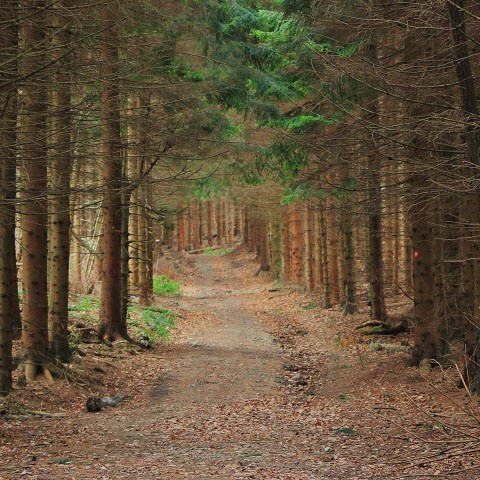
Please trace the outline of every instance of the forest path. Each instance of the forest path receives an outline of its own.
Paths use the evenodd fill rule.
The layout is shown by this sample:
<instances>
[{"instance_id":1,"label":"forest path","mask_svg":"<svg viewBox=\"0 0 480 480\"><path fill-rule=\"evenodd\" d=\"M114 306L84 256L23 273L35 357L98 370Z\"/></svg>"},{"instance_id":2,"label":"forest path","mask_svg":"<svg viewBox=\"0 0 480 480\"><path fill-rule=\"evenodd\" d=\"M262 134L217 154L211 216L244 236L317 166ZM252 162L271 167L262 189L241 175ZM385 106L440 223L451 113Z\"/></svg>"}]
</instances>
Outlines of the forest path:
<instances>
[{"instance_id":1,"label":"forest path","mask_svg":"<svg viewBox=\"0 0 480 480\"><path fill-rule=\"evenodd\" d=\"M309 480L428 478L440 478L447 469L461 471L466 466L461 457L440 467L431 462L418 462L419 458L437 458L451 436L433 423L429 408L448 419L452 414L451 406L412 370L406 368L406 353L385 354L368 351L344 332L351 320L343 318L339 311L318 309L312 296L290 289L269 291L273 281L267 274L255 275L258 266L252 255L240 252L222 256L192 255L170 258L165 265L174 276L176 270L184 282L181 298L158 297L157 303L180 313L173 342L148 353L127 355L129 346L101 350L104 374L101 390L113 393L127 389L127 399L121 406L93 414L84 411L87 392L78 385L59 382L52 386L33 385L28 391L48 400L37 409L58 411L73 394L78 403L65 410L64 418L32 417L0 420L0 480L27 479L44 480L145 480L202 479ZM447 477L460 480L480 478L467 463L468 472ZM412 398L428 413L422 417L420 409L412 408ZM413 474L409 461L419 475Z\"/></svg>"},{"instance_id":2,"label":"forest path","mask_svg":"<svg viewBox=\"0 0 480 480\"><path fill-rule=\"evenodd\" d=\"M278 395L278 374L281 369L281 352L258 318L248 313L245 304L251 296L261 294L265 285L246 285L229 256L192 256L196 264L197 273L191 283L183 287L179 304L186 317L196 317L184 332L181 319L174 344L165 354L162 372L151 392L150 402L141 411L135 410L108 415L100 428L105 432L96 446L97 458L106 469L99 478L140 478L145 479L204 478L227 479L250 474L262 464L272 464L273 451L278 452L281 440L280 430L272 435L276 427L266 412L261 412L261 403ZM285 451L276 459L284 464L283 457L290 455Z\"/></svg>"}]
</instances>

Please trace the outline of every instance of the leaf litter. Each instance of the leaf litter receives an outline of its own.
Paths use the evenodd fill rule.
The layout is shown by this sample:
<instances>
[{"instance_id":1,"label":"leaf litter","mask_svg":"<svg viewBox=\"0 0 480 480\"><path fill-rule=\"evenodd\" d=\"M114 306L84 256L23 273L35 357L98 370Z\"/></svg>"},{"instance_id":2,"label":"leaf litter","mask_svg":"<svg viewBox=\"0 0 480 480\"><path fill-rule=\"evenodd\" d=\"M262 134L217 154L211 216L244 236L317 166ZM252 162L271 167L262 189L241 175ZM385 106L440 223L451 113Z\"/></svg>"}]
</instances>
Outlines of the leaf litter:
<instances>
[{"instance_id":1,"label":"leaf litter","mask_svg":"<svg viewBox=\"0 0 480 480\"><path fill-rule=\"evenodd\" d=\"M81 345L86 354L78 366L84 371L79 381L57 380L54 385L40 382L16 390L6 401L0 421L0 478L69 479L208 479L232 479L237 478L303 480L313 479L480 478L477 473L480 432L477 402L455 386L454 372L434 371L424 377L408 366L408 353L404 351L369 350L369 342L377 340L355 331L355 325L368 320L368 312L345 318L338 309L321 310L320 299L287 286L279 288L265 272L255 277L258 267L252 255L241 249L232 254L218 256L174 254L163 260L165 271L176 271L176 279L182 281L182 297L156 299L156 305L174 312L178 319L171 344L160 344L148 352L131 345ZM93 414L85 413L84 401L89 395L106 396L124 391L127 400L118 407ZM21 413L30 410L63 413L63 417L35 416ZM407 334L389 338L390 343L407 344ZM393 299L400 313L406 308L399 299Z\"/></svg>"}]
</instances>

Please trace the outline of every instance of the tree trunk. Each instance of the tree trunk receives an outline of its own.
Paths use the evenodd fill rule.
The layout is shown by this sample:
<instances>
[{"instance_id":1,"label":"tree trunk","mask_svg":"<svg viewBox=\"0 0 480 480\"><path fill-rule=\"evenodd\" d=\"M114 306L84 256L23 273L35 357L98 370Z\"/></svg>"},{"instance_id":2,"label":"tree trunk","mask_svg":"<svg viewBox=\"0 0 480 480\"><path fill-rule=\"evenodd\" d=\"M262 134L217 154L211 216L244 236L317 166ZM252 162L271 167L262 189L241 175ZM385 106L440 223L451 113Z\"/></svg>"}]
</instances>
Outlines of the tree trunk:
<instances>
[{"instance_id":1,"label":"tree trunk","mask_svg":"<svg viewBox=\"0 0 480 480\"><path fill-rule=\"evenodd\" d=\"M70 54L63 57L62 61L55 65L55 87L52 91L52 103L54 110L52 124L54 133L53 140L54 146L49 171L50 187L51 191L49 208L50 218L50 225L49 266L50 270L49 281L49 345L52 356L64 362L69 360L71 355L68 336L68 304L69 282L70 240L70 207L71 157L71 126L72 122L71 103L72 59ZM70 30L72 21L71 10L72 0L59 0L55 5L53 11L53 25L57 31L54 37L53 44L59 53L70 48Z\"/></svg>"},{"instance_id":2,"label":"tree trunk","mask_svg":"<svg viewBox=\"0 0 480 480\"><path fill-rule=\"evenodd\" d=\"M33 380L40 371L48 355L48 311L47 288L47 170L46 121L47 111L46 92L37 72L46 65L45 46L46 12L46 1L21 1L22 13L21 36L23 40L23 50L28 53L28 57L21 57L21 73L27 79L21 84L20 105L21 116L20 139L22 148L20 156L23 170L22 184L24 195L24 203L21 217L23 260L23 321L22 341L25 359L27 381Z\"/></svg>"},{"instance_id":3,"label":"tree trunk","mask_svg":"<svg viewBox=\"0 0 480 480\"><path fill-rule=\"evenodd\" d=\"M282 281L286 283L291 281L292 271L291 239L290 218L290 214L288 213L284 216L284 220L282 228L282 236L283 240L282 245L283 258Z\"/></svg>"},{"instance_id":4,"label":"tree trunk","mask_svg":"<svg viewBox=\"0 0 480 480\"><path fill-rule=\"evenodd\" d=\"M339 304L340 300L339 279L339 271L338 266L339 254L338 235L336 221L336 212L332 201L330 200L326 214L327 247L328 267L328 272L330 296L329 301L330 304L335 305Z\"/></svg>"},{"instance_id":5,"label":"tree trunk","mask_svg":"<svg viewBox=\"0 0 480 480\"><path fill-rule=\"evenodd\" d=\"M343 259L345 276L344 285L344 299L343 310L345 314L352 314L357 311L356 296L355 255L352 222L352 215L350 205L346 205L342 215L343 219L342 223L343 243Z\"/></svg>"},{"instance_id":6,"label":"tree trunk","mask_svg":"<svg viewBox=\"0 0 480 480\"><path fill-rule=\"evenodd\" d=\"M122 321L121 308L121 228L122 200L121 196L122 178L122 166L120 124L119 63L118 48L118 5L114 2L110 2L101 8L101 21L102 27L101 42L102 108L101 112L103 136L103 172L104 198L102 207L103 213L103 250L100 322L99 328L105 339L112 340L121 337L127 337L127 325Z\"/></svg>"},{"instance_id":7,"label":"tree trunk","mask_svg":"<svg viewBox=\"0 0 480 480\"><path fill-rule=\"evenodd\" d=\"M476 392L480 391L480 316L478 312L480 305L480 283L479 279L480 269L479 257L480 247L478 240L478 233L472 231L474 224L477 230L480 222L479 206L480 190L478 186L480 159L480 131L479 112L474 74L472 69L471 54L467 42L470 37L467 33L465 11L465 0L451 0L447 5L452 31L456 74L460 89L460 101L465 121L465 137L470 168L466 169L469 174L467 181L470 185L470 190L476 193L466 195L471 200L464 206L465 218L468 234L464 246L466 260L463 263L464 288L465 292L464 310L465 320L464 327L467 358L465 376L471 389Z\"/></svg>"},{"instance_id":8,"label":"tree trunk","mask_svg":"<svg viewBox=\"0 0 480 480\"><path fill-rule=\"evenodd\" d=\"M271 220L271 235L270 239L271 261L272 271L276 279L280 278L282 269L282 229L280 221L277 217Z\"/></svg>"},{"instance_id":9,"label":"tree trunk","mask_svg":"<svg viewBox=\"0 0 480 480\"><path fill-rule=\"evenodd\" d=\"M13 84L0 90L0 100L3 110L0 119L0 395L8 394L12 387L12 340L14 329L19 327L20 313L18 297L16 260L15 249L15 208L16 184L16 147L17 95L16 86ZM17 25L18 13L18 2L11 0L0 10L0 22L4 27L3 45L1 50L4 64L0 78L0 83L14 81L17 77L18 33Z\"/></svg>"},{"instance_id":10,"label":"tree trunk","mask_svg":"<svg viewBox=\"0 0 480 480\"><path fill-rule=\"evenodd\" d=\"M290 223L291 241L290 245L291 249L291 257L292 261L291 266L291 281L299 285L303 285L304 281L303 256L303 236L304 234L302 218L299 205L296 204L291 206L290 213Z\"/></svg>"},{"instance_id":11,"label":"tree trunk","mask_svg":"<svg viewBox=\"0 0 480 480\"><path fill-rule=\"evenodd\" d=\"M265 219L262 218L258 219L259 229L259 249L260 271L269 271L271 267L270 251L269 234L269 222Z\"/></svg>"},{"instance_id":12,"label":"tree trunk","mask_svg":"<svg viewBox=\"0 0 480 480\"><path fill-rule=\"evenodd\" d=\"M304 208L304 282L307 290L311 291L313 288L313 273L312 269L313 263L313 247L312 249L313 240L312 210L310 202L306 202Z\"/></svg>"},{"instance_id":13,"label":"tree trunk","mask_svg":"<svg viewBox=\"0 0 480 480\"><path fill-rule=\"evenodd\" d=\"M330 270L329 266L330 258L328 252L328 238L327 223L325 218L324 205L323 203L320 207L319 216L319 223L321 239L321 251L322 255L321 262L321 266L323 275L323 286L324 308L331 308L332 304L331 297L331 289Z\"/></svg>"},{"instance_id":14,"label":"tree trunk","mask_svg":"<svg viewBox=\"0 0 480 480\"><path fill-rule=\"evenodd\" d=\"M186 219L185 204L181 203L179 207L181 211L177 218L177 245L178 251L184 251L187 249L186 230Z\"/></svg>"},{"instance_id":15,"label":"tree trunk","mask_svg":"<svg viewBox=\"0 0 480 480\"><path fill-rule=\"evenodd\" d=\"M313 213L314 214L313 225L313 274L312 272L313 280L313 286L314 290L319 291L323 288L324 283L322 263L322 244L321 239L320 218L320 214L317 206Z\"/></svg>"}]
</instances>

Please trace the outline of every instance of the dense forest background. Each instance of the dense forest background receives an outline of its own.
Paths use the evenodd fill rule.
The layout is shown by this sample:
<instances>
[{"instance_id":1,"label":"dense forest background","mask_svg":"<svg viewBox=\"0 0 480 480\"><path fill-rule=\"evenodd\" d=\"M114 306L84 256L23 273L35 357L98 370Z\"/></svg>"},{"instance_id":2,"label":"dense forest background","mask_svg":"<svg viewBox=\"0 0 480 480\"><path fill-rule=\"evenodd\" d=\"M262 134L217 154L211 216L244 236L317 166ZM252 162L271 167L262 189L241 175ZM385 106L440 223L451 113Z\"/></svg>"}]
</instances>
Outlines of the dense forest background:
<instances>
[{"instance_id":1,"label":"dense forest background","mask_svg":"<svg viewBox=\"0 0 480 480\"><path fill-rule=\"evenodd\" d=\"M479 4L466 0L434 0L423 2L278 0L264 1L170 1L4 0L0 7L0 206L0 390L6 394L12 387L12 341L21 339L21 358L27 383L71 358L72 348L69 338L69 293L100 292L99 336L107 342L129 337L128 318L131 301L151 304L156 262L164 249L195 250L243 242L258 255L261 270L270 270L282 283L299 285L318 294L325 308L341 304L346 315L354 314L360 304L369 303L373 328L389 333L412 328L414 340L411 363L457 363L469 388L479 390L479 199L480 127L478 105ZM408 299L413 313L397 318L389 314L389 299L400 296Z\"/></svg>"}]
</instances>

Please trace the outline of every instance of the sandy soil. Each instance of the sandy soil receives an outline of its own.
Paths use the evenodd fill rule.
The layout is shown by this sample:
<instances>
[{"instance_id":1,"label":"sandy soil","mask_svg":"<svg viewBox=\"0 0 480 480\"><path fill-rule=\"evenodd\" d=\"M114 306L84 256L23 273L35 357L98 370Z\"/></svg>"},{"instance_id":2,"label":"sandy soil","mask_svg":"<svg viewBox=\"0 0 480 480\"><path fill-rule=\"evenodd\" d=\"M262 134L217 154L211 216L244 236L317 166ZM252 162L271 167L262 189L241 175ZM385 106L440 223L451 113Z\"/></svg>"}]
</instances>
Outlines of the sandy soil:
<instances>
[{"instance_id":1,"label":"sandy soil","mask_svg":"<svg viewBox=\"0 0 480 480\"><path fill-rule=\"evenodd\" d=\"M320 311L308 295L290 290L272 290L273 281L266 273L254 277L257 267L252 257L244 253L222 256L190 255L191 268L184 277L183 295L177 300L158 299L159 304L177 308L180 318L173 343L152 353L122 354L116 351L100 365L111 378L104 381L99 392L125 391L128 399L119 407L91 415L82 409L88 391L65 385L31 387L17 393L47 411L64 411L65 417L8 417L0 422L0 479L28 478L41 479L232 479L237 478L306 480L310 479L479 478L474 456L462 452L478 448L478 431L466 409L471 404L441 374L425 380L407 366L407 353L368 352L367 340L354 336L352 320L343 318L338 311ZM44 405L38 403L42 397L50 401Z\"/></svg>"}]
</instances>

